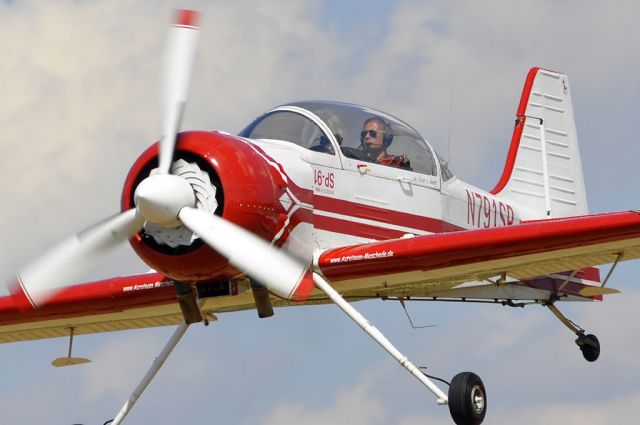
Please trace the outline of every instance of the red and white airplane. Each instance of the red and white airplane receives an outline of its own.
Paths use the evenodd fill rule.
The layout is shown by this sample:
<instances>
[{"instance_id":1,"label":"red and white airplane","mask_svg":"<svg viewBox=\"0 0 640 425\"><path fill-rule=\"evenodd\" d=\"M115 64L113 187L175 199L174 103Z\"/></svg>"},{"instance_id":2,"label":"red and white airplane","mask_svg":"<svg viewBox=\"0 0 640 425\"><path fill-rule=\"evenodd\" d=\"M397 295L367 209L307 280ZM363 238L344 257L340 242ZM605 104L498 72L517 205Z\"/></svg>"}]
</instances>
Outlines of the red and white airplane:
<instances>
[{"instance_id":1,"label":"red and white airplane","mask_svg":"<svg viewBox=\"0 0 640 425\"><path fill-rule=\"evenodd\" d=\"M69 356L53 361L56 367L88 361L70 356L73 335L158 326L179 325L169 342L112 423L120 424L191 323L207 322L220 313L256 308L259 318L273 316L273 307L296 306L333 302L436 396L437 404L448 405L455 424L478 424L483 421L488 403L482 379L469 371L454 376L446 393L408 359L347 301L374 299L498 302L507 306L546 305L576 336L576 342L587 362L598 359L599 341L561 314L556 305L561 301L595 301L618 291L605 286L611 273L602 280L597 266L637 258L640 254L640 212L632 211L589 215L568 80L564 74L533 67L526 79L505 168L497 186L488 192L458 180L428 143L409 125L386 113L357 105L324 101L295 102L270 109L236 135L213 131L179 131L198 34L196 11L180 11L171 30L167 64L163 139L147 149L132 166L122 191L121 212L68 239L19 272L10 295L0 299L0 343L69 336ZM138 256L156 272L69 286L113 247L128 240Z\"/></svg>"}]
</instances>

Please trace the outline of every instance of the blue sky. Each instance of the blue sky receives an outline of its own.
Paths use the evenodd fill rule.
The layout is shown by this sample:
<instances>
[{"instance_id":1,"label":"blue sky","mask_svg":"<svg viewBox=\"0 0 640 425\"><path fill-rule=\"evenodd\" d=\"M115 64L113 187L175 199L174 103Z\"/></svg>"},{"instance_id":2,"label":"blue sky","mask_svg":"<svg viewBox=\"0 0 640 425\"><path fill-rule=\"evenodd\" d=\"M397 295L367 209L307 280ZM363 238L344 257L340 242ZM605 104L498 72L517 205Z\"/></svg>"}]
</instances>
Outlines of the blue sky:
<instances>
[{"instance_id":1,"label":"blue sky","mask_svg":"<svg viewBox=\"0 0 640 425\"><path fill-rule=\"evenodd\" d=\"M307 98L335 99L365 104L391 113L410 123L446 157L448 151L456 175L485 189L492 188L502 171L524 78L532 65L562 71L569 75L591 211L597 212L638 208L637 161L640 152L635 125L640 89L640 61L634 53L640 43L637 2L554 1L488 2L387 1L379 3L299 0L223 2L15 1L0 4L2 99L0 103L0 141L4 154L0 182L3 253L0 259L0 272L4 279L57 241L118 210L121 185L132 162L160 133L159 81L167 24L175 7L193 6L203 11L201 38L184 128L237 131L258 114L278 103ZM274 318L259 321L253 311L223 315L208 328L194 325L132 413L128 423L323 424L387 424L448 423L448 410L442 407L334 306L278 310ZM543 308L511 309L501 307L419 303L407 306L416 322L438 325L434 329L412 330L397 302L358 302L358 308L419 365L428 365L433 373L449 377L465 369L481 374L489 390L488 423L595 424L622 423L640 400L636 354L640 344L635 324L640 293L636 281L638 264L622 264L609 285L624 291L602 303L563 307L572 319L599 336L604 350L597 364L584 363L570 333ZM0 422L10 424L100 424L113 417L173 330L166 328L77 337L74 354L93 358L93 364L57 371L48 362L66 353L67 340L59 339L0 346L0 363L5 365L0 383ZM94 276L127 274L146 270L126 246L103 264Z\"/></svg>"}]
</instances>

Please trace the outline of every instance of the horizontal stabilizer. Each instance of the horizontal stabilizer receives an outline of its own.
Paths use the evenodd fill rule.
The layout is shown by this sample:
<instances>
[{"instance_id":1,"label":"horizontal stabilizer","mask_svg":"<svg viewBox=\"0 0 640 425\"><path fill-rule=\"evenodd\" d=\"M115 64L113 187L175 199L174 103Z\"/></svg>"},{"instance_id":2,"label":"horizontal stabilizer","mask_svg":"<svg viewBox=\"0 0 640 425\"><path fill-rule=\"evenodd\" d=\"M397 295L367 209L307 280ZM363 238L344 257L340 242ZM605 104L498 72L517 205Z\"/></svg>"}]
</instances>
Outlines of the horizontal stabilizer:
<instances>
[{"instance_id":1,"label":"horizontal stabilizer","mask_svg":"<svg viewBox=\"0 0 640 425\"><path fill-rule=\"evenodd\" d=\"M579 295L586 297L591 297L605 295L616 294L621 292L616 289L612 288L602 287L591 286L587 286L579 291Z\"/></svg>"}]
</instances>

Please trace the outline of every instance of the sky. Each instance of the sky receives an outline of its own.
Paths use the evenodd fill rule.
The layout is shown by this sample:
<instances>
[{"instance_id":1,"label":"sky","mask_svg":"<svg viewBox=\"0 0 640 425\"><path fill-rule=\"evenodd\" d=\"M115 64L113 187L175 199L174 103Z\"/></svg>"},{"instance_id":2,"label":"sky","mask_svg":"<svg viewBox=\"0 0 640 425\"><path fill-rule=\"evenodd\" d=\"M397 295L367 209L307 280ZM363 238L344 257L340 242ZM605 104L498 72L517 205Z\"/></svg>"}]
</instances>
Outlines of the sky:
<instances>
[{"instance_id":1,"label":"sky","mask_svg":"<svg viewBox=\"0 0 640 425\"><path fill-rule=\"evenodd\" d=\"M639 208L636 163L640 150L635 126L640 109L639 2L561 1L379 1L298 0L254 1L12 1L0 3L0 145L2 149L0 233L4 247L0 260L0 277L9 282L16 271L60 240L118 211L121 187L131 163L161 134L159 89L167 30L174 8L193 7L202 11L202 30L183 128L238 132L257 115L275 105L302 99L329 99L364 104L390 113L413 125L449 161L456 176L489 191L499 179L509 145L516 110L526 74L533 65L569 74L589 202L592 213ZM124 423L325 424L450 424L448 408L435 405L434 398L334 306L330 306L280 309L272 319L259 320L253 311L220 315L217 323L193 326ZM638 264L620 264L607 285L623 291L599 303L559 306L571 319L599 337L603 348L600 360L592 365L583 360L570 332L541 306L518 309L489 305L414 303L407 306L414 322L436 327L413 330L397 302L361 301L355 306L413 360L445 379L468 369L482 376L488 390L487 424L607 424L628 422L640 400L637 354L640 350ZM92 358L92 364L58 370L48 365L53 358L66 355L67 339L1 345L0 420L3 424L101 424L114 417L174 329L162 328L76 337L73 355ZM139 273L147 269L125 245L94 271L96 277Z\"/></svg>"}]
</instances>

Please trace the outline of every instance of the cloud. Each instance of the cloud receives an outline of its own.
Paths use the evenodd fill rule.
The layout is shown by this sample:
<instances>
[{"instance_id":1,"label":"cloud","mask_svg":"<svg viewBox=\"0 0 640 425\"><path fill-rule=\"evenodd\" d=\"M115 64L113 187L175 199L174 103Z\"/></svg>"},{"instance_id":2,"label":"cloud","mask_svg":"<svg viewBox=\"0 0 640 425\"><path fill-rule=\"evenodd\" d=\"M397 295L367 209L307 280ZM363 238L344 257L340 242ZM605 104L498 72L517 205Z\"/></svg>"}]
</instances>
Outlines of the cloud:
<instances>
[{"instance_id":1,"label":"cloud","mask_svg":"<svg viewBox=\"0 0 640 425\"><path fill-rule=\"evenodd\" d=\"M627 423L635 414L635 407L640 399L640 393L636 392L626 395L602 399L589 403L553 403L529 406L523 409L513 410L502 410L499 414L503 418L494 423L501 424L510 424L513 417L518 417L518 423L524 425L546 423L544 424L589 425L602 425L614 423Z\"/></svg>"},{"instance_id":2,"label":"cloud","mask_svg":"<svg viewBox=\"0 0 640 425\"><path fill-rule=\"evenodd\" d=\"M389 314L398 309L388 304L361 303L355 304L370 319L416 364L429 366L429 373L446 379L463 370L476 371L484 381L488 392L487 424L509 424L516 418L524 425L537 423L601 425L622 422L631 417L639 396L633 356L640 348L636 331L628 326L640 299L640 291L629 291L623 297L611 297L606 303L574 306L562 302L558 307L580 324L598 335L602 343L602 357L595 363L586 363L573 342L575 337L544 308L536 306L520 309L492 306L453 306L453 312L440 316L445 309L428 302L428 307L421 308L414 303L409 306L413 316L425 315L425 308L431 317L440 317L438 328L417 331L409 329L404 318ZM358 368L355 377L341 378L338 367L332 375L336 383L327 396L314 400L288 400L272 407L263 417L268 418L267 423L291 423L302 418L309 423L396 423L406 425L421 423L449 423L449 408L437 406L433 395L374 344L356 345L353 340L353 356L342 359L340 368ZM350 332L346 326L338 332ZM357 367L358 361L367 367ZM446 392L448 387L438 383Z\"/></svg>"},{"instance_id":3,"label":"cloud","mask_svg":"<svg viewBox=\"0 0 640 425\"><path fill-rule=\"evenodd\" d=\"M154 53L163 43L154 36L163 33L149 20L140 19L147 11L136 5L126 8L129 13L122 13L124 2L110 2L98 7L90 3L52 2L45 3L18 2L14 5L3 5L2 25L10 36L4 39L0 72L8 88L0 107L0 140L6 152L0 185L5 201L0 217L4 239L14 241L14 250L0 260L2 272L14 269L47 245L69 234L71 229L78 231L118 210L119 185L133 159L159 132L155 130L156 100L154 82L157 66ZM153 107L139 107L153 102Z\"/></svg>"},{"instance_id":4,"label":"cloud","mask_svg":"<svg viewBox=\"0 0 640 425\"><path fill-rule=\"evenodd\" d=\"M95 357L91 360L100 366L98 367L90 368L84 377L86 381L81 385L85 400L91 402L103 397L112 397L117 396L122 399L123 394L129 394L142 378L145 372L151 365L151 360L155 358L160 351L164 342L156 335L151 335L147 332L137 331L123 335L115 345L112 341L101 344L95 351ZM165 333L169 332L168 328Z\"/></svg>"},{"instance_id":5,"label":"cloud","mask_svg":"<svg viewBox=\"0 0 640 425\"><path fill-rule=\"evenodd\" d=\"M5 12L0 19L12 39L6 41L0 73L11 85L0 106L0 141L11 149L3 167L0 190L10 208L0 210L3 235L9 240L27 239L49 246L75 230L80 230L118 210L120 188L130 165L146 147L160 137L160 87L162 58L171 8L166 4L111 2L102 4L65 2L36 3L20 2L15 7L4 5ZM318 2L282 1L279 8L258 6L248 15L244 4L205 4L202 16L203 27L189 102L183 128L239 130L255 116L273 105L300 96L310 95L307 82L315 81L315 90L321 90L333 80L331 72L343 49L336 36L322 32ZM43 248L32 244L17 244L11 255L0 259L0 270L13 270ZM28 227L15 224L28 222Z\"/></svg>"},{"instance_id":6,"label":"cloud","mask_svg":"<svg viewBox=\"0 0 640 425\"><path fill-rule=\"evenodd\" d=\"M380 402L375 397L371 390L373 383L364 381L355 386L337 391L331 405L325 408L289 403L274 408L264 423L268 425L279 425L298 424L301 420L310 425L333 423L346 423L355 425L364 424L382 424L387 423L388 419Z\"/></svg>"},{"instance_id":7,"label":"cloud","mask_svg":"<svg viewBox=\"0 0 640 425\"><path fill-rule=\"evenodd\" d=\"M497 181L510 139L513 120L527 71L531 66L540 66L568 73L573 83L574 99L588 100L587 112L603 115L598 124L613 131L608 122L616 119L609 107L601 107L594 99L606 100L615 109L624 109L636 103L631 87L637 87L635 75L640 67L638 59L622 52L632 51L639 41L640 36L630 16L639 9L637 4L628 2L612 7L589 2L577 7L571 2L520 1L517 7L503 1L477 2L469 1L429 3L410 1L400 1L391 18L387 36L373 48L362 67L365 71L354 78L354 97L360 101L394 112L411 123L446 155L448 138L451 134L454 170L462 177L489 188ZM579 131L590 121L581 106L577 118Z\"/></svg>"}]
</instances>

